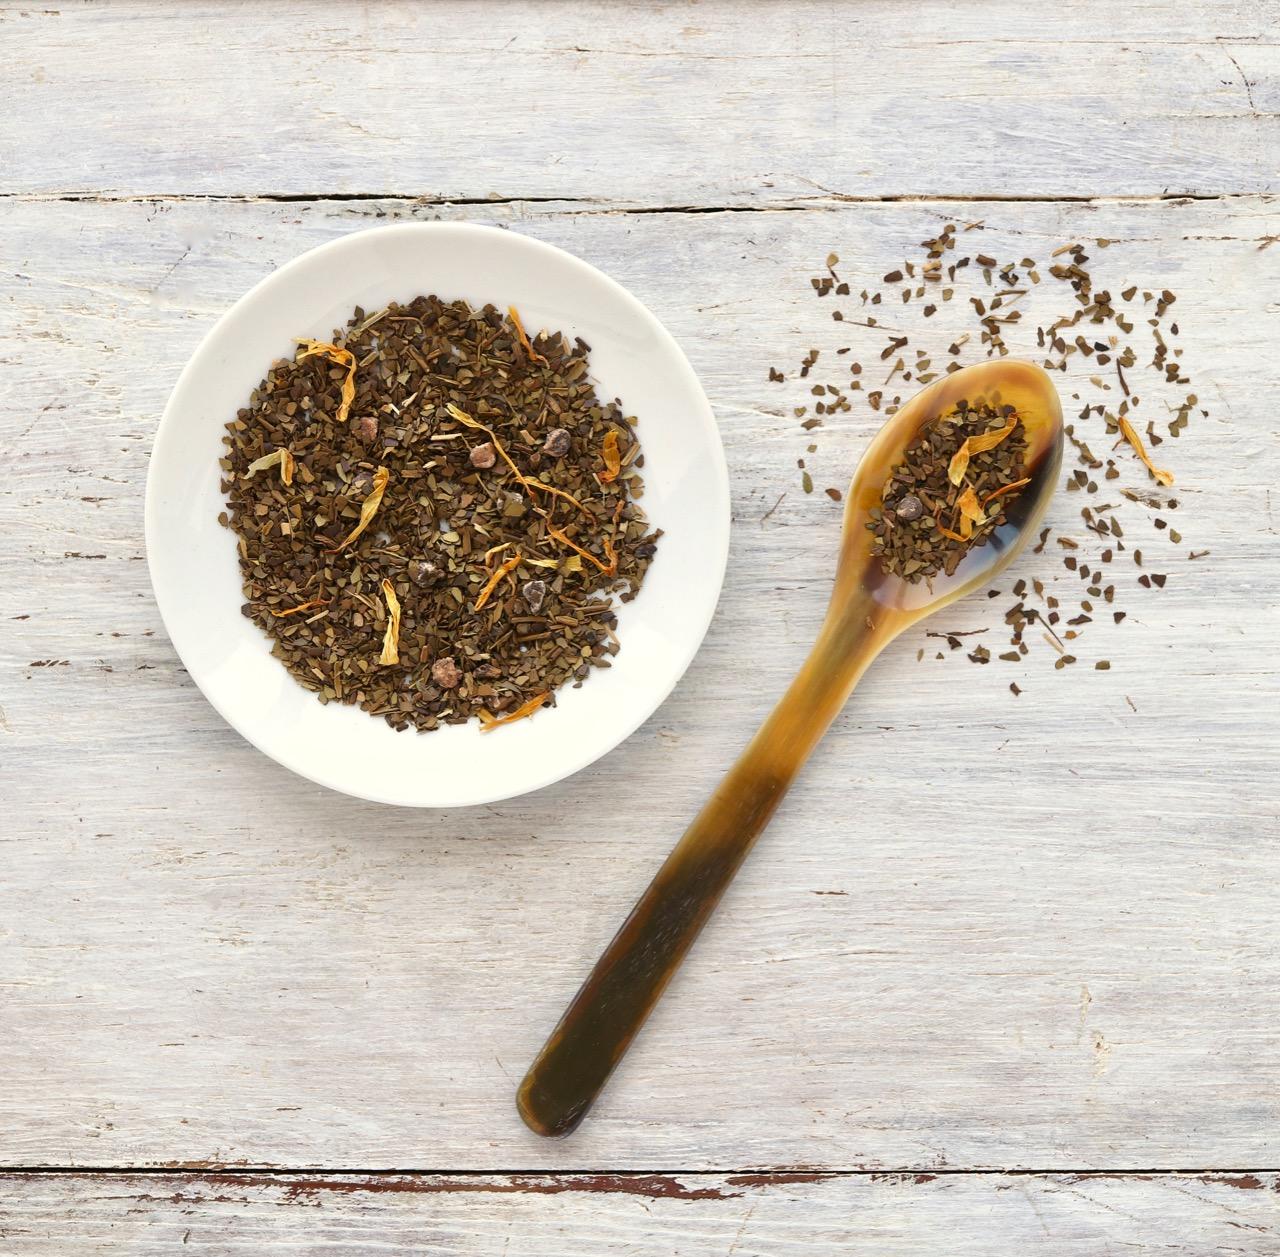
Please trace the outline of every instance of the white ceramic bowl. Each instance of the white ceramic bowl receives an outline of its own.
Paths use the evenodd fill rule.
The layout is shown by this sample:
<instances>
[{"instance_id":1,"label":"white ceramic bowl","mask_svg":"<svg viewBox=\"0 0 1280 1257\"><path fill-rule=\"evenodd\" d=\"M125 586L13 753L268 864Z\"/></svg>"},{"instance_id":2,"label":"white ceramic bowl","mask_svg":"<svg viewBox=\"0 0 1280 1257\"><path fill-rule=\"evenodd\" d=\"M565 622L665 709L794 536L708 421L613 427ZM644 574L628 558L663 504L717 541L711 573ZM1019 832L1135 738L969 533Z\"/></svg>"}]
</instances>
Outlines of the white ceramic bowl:
<instances>
[{"instance_id":1,"label":"white ceramic bowl","mask_svg":"<svg viewBox=\"0 0 1280 1257\"><path fill-rule=\"evenodd\" d=\"M590 763L626 738L659 706L687 668L704 636L721 590L729 532L728 483L723 453L711 408L683 353L653 315L622 287L589 265L553 246L504 230L465 224L412 224L361 231L312 250L265 278L220 318L184 369L160 422L148 475L145 520L149 568L164 624L189 673L219 713L247 739L285 766L325 786L373 800L408 806L464 806L510 797L553 783ZM297 336L327 339L358 304L368 310L428 293L518 309L529 332L546 327L584 338L592 347L590 365L599 393L637 416L645 458L645 510L664 535L639 597L619 609L621 650L610 669L594 671L581 688L560 690L557 707L483 736L476 722L427 733L399 732L355 707L317 702L270 654L267 636L240 612L243 596L233 534L216 522L224 505L217 462L225 426L277 358L291 356Z\"/></svg>"}]
</instances>

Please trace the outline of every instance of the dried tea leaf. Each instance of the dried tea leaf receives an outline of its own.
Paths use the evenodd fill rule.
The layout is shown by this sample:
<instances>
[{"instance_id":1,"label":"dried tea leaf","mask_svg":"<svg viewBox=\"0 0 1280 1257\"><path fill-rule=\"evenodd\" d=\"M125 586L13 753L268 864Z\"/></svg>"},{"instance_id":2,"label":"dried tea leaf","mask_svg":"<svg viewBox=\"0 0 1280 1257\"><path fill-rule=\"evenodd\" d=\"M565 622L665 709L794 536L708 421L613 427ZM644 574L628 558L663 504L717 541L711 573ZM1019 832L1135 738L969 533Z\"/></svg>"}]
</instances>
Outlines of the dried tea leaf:
<instances>
[{"instance_id":1,"label":"dried tea leaf","mask_svg":"<svg viewBox=\"0 0 1280 1257\"><path fill-rule=\"evenodd\" d=\"M610 483L617 479L621 465L618 435L616 429L610 429L603 440L602 455L605 465L605 471L600 474L599 478L602 483Z\"/></svg>"},{"instance_id":2,"label":"dried tea leaf","mask_svg":"<svg viewBox=\"0 0 1280 1257\"><path fill-rule=\"evenodd\" d=\"M243 474L243 479L249 479L257 472L279 464L282 483L288 486L292 484L295 468L295 459L288 449L281 448L250 463Z\"/></svg>"},{"instance_id":3,"label":"dried tea leaf","mask_svg":"<svg viewBox=\"0 0 1280 1257\"><path fill-rule=\"evenodd\" d=\"M544 365L549 365L546 358L534 350L522 324L518 312L514 306L509 306L508 314L514 326L521 345L531 360L540 362Z\"/></svg>"},{"instance_id":4,"label":"dried tea leaf","mask_svg":"<svg viewBox=\"0 0 1280 1257\"><path fill-rule=\"evenodd\" d=\"M472 429L483 431L490 439L499 455L505 462L521 485L530 490L545 493L565 499L590 518L593 513L572 495L538 480L525 477L511 458L501 442L490 428L476 420L450 402L445 406L449 414L457 421Z\"/></svg>"},{"instance_id":5,"label":"dried tea leaf","mask_svg":"<svg viewBox=\"0 0 1280 1257\"><path fill-rule=\"evenodd\" d=\"M590 373L589 345L557 331L532 341L547 363L531 359L505 310L424 296L369 313L357 308L328 351L317 341L296 345L293 363L274 363L227 428L226 454L219 459L229 508L219 519L237 535L247 614L273 641L273 655L320 701L354 705L398 730L432 731L485 715L501 719L532 696L583 683L620 651L614 603L635 597L661 537L635 502L644 493L640 447L618 402L601 399ZM294 461L290 488L276 478L290 463L274 447L287 446ZM479 611L477 597L499 567L506 568ZM355 395L344 409L344 384L355 362ZM275 456L246 476L247 468L269 450ZM450 402L467 417L460 421L445 413ZM382 589L389 579L400 614ZM530 577L521 602L512 590ZM617 475L611 484L614 443L616 431Z\"/></svg>"},{"instance_id":6,"label":"dried tea leaf","mask_svg":"<svg viewBox=\"0 0 1280 1257\"><path fill-rule=\"evenodd\" d=\"M880 506L872 510L866 527L876 534L871 548L885 570L913 583L931 578L939 572L952 576L970 546L984 543L1000 512L988 516L978 486L986 493L1009 480L1008 492L1028 483L1022 474L1027 442L1017 433L1018 419L981 400L976 403L958 402L953 408L921 425L883 485ZM952 466L973 477L972 485L950 486ZM1004 426L966 439L965 433L995 422ZM1004 443L998 455L989 452Z\"/></svg>"},{"instance_id":7,"label":"dried tea leaf","mask_svg":"<svg viewBox=\"0 0 1280 1257\"><path fill-rule=\"evenodd\" d=\"M330 553L336 553L344 549L364 531L378 509L381 502L390 477L389 469L380 465L374 474L372 489L362 505L358 523L345 539L335 546L327 548Z\"/></svg>"},{"instance_id":8,"label":"dried tea leaf","mask_svg":"<svg viewBox=\"0 0 1280 1257\"><path fill-rule=\"evenodd\" d=\"M1164 487L1171 487L1175 481L1173 474L1166 470L1158 468L1154 465L1147 452L1140 437L1126 418L1120 417L1118 421L1121 433L1124 438L1133 448L1139 458L1144 464L1157 482Z\"/></svg>"},{"instance_id":9,"label":"dried tea leaf","mask_svg":"<svg viewBox=\"0 0 1280 1257\"><path fill-rule=\"evenodd\" d=\"M319 607L328 606L328 600L323 598L313 598L301 604L284 610L268 609L272 617L281 618L290 616Z\"/></svg>"},{"instance_id":10,"label":"dried tea leaf","mask_svg":"<svg viewBox=\"0 0 1280 1257\"><path fill-rule=\"evenodd\" d=\"M549 692L544 692L531 699L513 712L503 717L495 717L487 711L482 709L479 714L482 725L482 732L486 733L501 726L510 724L530 716L536 712L546 701L550 696Z\"/></svg>"},{"instance_id":11,"label":"dried tea leaf","mask_svg":"<svg viewBox=\"0 0 1280 1257\"><path fill-rule=\"evenodd\" d=\"M383 645L379 660L381 665L393 665L399 663L398 640L400 627L401 607L394 588L390 580L384 578L380 584L388 608L388 622L384 635Z\"/></svg>"},{"instance_id":12,"label":"dried tea leaf","mask_svg":"<svg viewBox=\"0 0 1280 1257\"><path fill-rule=\"evenodd\" d=\"M341 402L335 420L340 424L346 422L355 396L355 382L356 362L354 354L349 350L330 343L307 339L299 339L297 343L303 348L303 352L297 355L297 362L310 356L321 355L348 371L342 385Z\"/></svg>"},{"instance_id":13,"label":"dried tea leaf","mask_svg":"<svg viewBox=\"0 0 1280 1257\"><path fill-rule=\"evenodd\" d=\"M503 562L494 572L481 590L474 605L476 611L481 610L488 602L493 592L504 577L518 567L522 560L518 553L511 558Z\"/></svg>"}]
</instances>

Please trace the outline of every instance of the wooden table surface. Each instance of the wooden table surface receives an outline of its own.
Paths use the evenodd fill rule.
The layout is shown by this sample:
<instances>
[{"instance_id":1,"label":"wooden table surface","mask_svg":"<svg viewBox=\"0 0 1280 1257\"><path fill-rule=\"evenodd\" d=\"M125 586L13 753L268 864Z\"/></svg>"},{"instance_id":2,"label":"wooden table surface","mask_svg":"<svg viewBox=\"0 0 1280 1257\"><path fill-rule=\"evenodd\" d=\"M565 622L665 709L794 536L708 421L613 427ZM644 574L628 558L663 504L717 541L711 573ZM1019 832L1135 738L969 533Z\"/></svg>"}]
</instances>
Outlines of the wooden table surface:
<instances>
[{"instance_id":1,"label":"wooden table surface","mask_svg":"<svg viewBox=\"0 0 1280 1257\"><path fill-rule=\"evenodd\" d=\"M2 3L0 26L0 1253L438 1254L610 1255L1280 1253L1280 827L1277 822L1280 443L1280 6L1273 0L965 5L939 2L574 4ZM143 487L155 424L181 367L218 314L272 268L322 241L384 221L490 222L566 247L625 283L673 330L711 396L730 462L735 526L725 592L704 648L675 694L627 744L559 786L506 804L442 813L394 810L331 794L277 767L224 725L181 668L156 615L141 542ZM916 632L888 650L832 730L588 1122L569 1141L539 1141L516 1118L513 1087L592 959L801 660L824 609L840 508L799 488L807 443L792 409L813 400L793 369L808 349L850 343L808 283L834 250L856 294L948 222L979 223L980 246L1003 258L1107 238L1099 274L1177 295L1182 347L1205 414L1159 454L1176 472L1183 545L1160 592L1123 573L1129 620L1082 638L1081 665L1056 671L1039 641L1023 663L977 667ZM807 456L819 487L845 482L880 418L856 395ZM999 633L1004 603L976 598L941 627ZM1058 555L1024 555L1011 575L1072 589ZM1062 493L1050 522L1078 530L1078 498ZM1087 364L1061 378L1064 399L1087 383Z\"/></svg>"}]
</instances>

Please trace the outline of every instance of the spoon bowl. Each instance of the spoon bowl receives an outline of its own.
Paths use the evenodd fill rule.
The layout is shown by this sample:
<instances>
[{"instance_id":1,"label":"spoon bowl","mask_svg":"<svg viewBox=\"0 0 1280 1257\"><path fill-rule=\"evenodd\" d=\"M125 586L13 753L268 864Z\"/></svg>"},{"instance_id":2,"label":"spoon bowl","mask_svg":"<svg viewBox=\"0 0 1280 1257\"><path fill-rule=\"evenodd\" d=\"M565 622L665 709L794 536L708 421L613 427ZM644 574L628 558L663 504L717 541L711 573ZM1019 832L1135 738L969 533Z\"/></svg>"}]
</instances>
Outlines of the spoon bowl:
<instances>
[{"instance_id":1,"label":"spoon bowl","mask_svg":"<svg viewBox=\"0 0 1280 1257\"><path fill-rule=\"evenodd\" d=\"M860 461L847 496L841 549L832 603L849 594L849 582L862 584L875 604L891 614L898 631L988 583L1011 559L1042 518L1057 483L1063 446L1063 427L1059 400L1047 373L1029 362L1005 359L971 366L937 380L900 408L879 431ZM1007 505L1005 519L981 545L973 545L950 576L940 572L929 581L910 582L885 570L871 552L870 510L880 505L883 484L902 459L904 450L924 423L955 408L960 401L997 407L1011 406L1019 417L1027 448L1024 462L1030 482Z\"/></svg>"},{"instance_id":2,"label":"spoon bowl","mask_svg":"<svg viewBox=\"0 0 1280 1257\"><path fill-rule=\"evenodd\" d=\"M650 1011L799 770L875 656L904 629L987 583L1013 559L1039 524L1058 480L1063 442L1062 409L1046 372L1026 362L1000 360L962 369L930 385L899 410L874 437L853 478L846 506L840 554L830 604L817 641L792 685L668 857L572 1001L518 1089L517 1104L524 1121L538 1134L563 1136L577 1127ZM913 583L886 570L872 550L871 510L882 505L883 486L921 426L963 402L1013 407L1024 429L1027 484L1005 507L1003 522L980 544L973 544L952 572Z\"/></svg>"}]
</instances>

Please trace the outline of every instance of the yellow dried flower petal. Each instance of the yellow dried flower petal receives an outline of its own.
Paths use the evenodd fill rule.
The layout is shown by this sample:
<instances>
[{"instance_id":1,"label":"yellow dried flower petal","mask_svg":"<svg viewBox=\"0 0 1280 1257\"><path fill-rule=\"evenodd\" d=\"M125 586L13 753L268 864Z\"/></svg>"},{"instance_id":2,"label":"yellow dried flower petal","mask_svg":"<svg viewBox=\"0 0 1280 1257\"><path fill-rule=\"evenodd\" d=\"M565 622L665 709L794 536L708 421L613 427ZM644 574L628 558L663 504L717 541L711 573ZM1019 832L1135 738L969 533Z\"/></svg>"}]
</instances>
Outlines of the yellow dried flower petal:
<instances>
[{"instance_id":1,"label":"yellow dried flower petal","mask_svg":"<svg viewBox=\"0 0 1280 1257\"><path fill-rule=\"evenodd\" d=\"M401 606L391 581L384 578L380 584L388 609L388 623L385 631L382 649L378 662L384 665L396 665L399 661L398 646L401 612Z\"/></svg>"},{"instance_id":2,"label":"yellow dried flower petal","mask_svg":"<svg viewBox=\"0 0 1280 1257\"><path fill-rule=\"evenodd\" d=\"M343 423L347 420L355 394L356 359L351 351L333 344L309 339L299 339L297 343L303 348L303 352L297 355L297 361L316 355L321 355L348 371L342 385L340 405L336 415L336 422Z\"/></svg>"},{"instance_id":3,"label":"yellow dried flower petal","mask_svg":"<svg viewBox=\"0 0 1280 1257\"><path fill-rule=\"evenodd\" d=\"M1139 458L1144 464L1157 482L1164 487L1171 487L1175 482L1175 478L1171 472L1156 467L1150 458L1141 439L1132 425L1126 418L1121 417L1118 421L1121 433L1124 438L1133 448Z\"/></svg>"},{"instance_id":4,"label":"yellow dried flower petal","mask_svg":"<svg viewBox=\"0 0 1280 1257\"><path fill-rule=\"evenodd\" d=\"M967 443L970 447L971 453L981 453L997 447L1015 430L1020 420L1018 416L1014 415L1006 426L1000 429L981 434L968 438Z\"/></svg>"},{"instance_id":5,"label":"yellow dried flower petal","mask_svg":"<svg viewBox=\"0 0 1280 1257\"><path fill-rule=\"evenodd\" d=\"M372 489L362 505L358 523L348 536L336 546L328 547L330 554L343 550L363 532L377 510L381 502L390 477L389 469L380 465L374 474Z\"/></svg>"},{"instance_id":6,"label":"yellow dried flower petal","mask_svg":"<svg viewBox=\"0 0 1280 1257\"><path fill-rule=\"evenodd\" d=\"M980 525L986 522L986 517L978 500L975 490L970 485L959 497L956 504L963 518L975 525Z\"/></svg>"},{"instance_id":7,"label":"yellow dried flower petal","mask_svg":"<svg viewBox=\"0 0 1280 1257\"><path fill-rule=\"evenodd\" d=\"M295 461L291 453L287 449L281 448L257 459L248 465L243 476L244 480L250 478L257 472L279 464L282 482L287 486L292 484L295 468Z\"/></svg>"}]
</instances>

